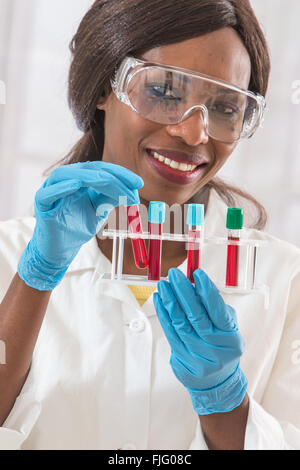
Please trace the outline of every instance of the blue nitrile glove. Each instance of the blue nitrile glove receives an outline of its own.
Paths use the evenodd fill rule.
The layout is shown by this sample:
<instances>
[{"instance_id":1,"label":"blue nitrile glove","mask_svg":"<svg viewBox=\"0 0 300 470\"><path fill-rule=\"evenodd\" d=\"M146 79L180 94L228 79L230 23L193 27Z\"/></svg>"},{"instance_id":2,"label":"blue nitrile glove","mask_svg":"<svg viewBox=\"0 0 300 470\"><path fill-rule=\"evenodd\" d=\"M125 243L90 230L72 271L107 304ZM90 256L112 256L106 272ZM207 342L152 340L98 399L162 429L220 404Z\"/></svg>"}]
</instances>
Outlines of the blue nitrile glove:
<instances>
[{"instance_id":1,"label":"blue nitrile glove","mask_svg":"<svg viewBox=\"0 0 300 470\"><path fill-rule=\"evenodd\" d=\"M201 269L194 272L195 288L182 272L174 268L169 271L169 282L161 280L158 284L158 293L154 293L154 303L159 320L171 347L171 356L170 363L176 377L186 387L190 394L194 408L198 415L229 412L241 404L246 394L248 382L239 366L239 361L243 351L243 340L238 330L236 316L234 309L225 303L215 285Z\"/></svg>"},{"instance_id":2,"label":"blue nitrile glove","mask_svg":"<svg viewBox=\"0 0 300 470\"><path fill-rule=\"evenodd\" d=\"M110 212L120 204L119 197L126 196L129 204L140 204L137 190L144 186L143 180L138 176L124 167L100 161L73 164L60 167L54 170L35 197L35 208L36 224L33 236L18 264L18 273L27 285L38 290L45 291L53 290L59 283L83 244L87 242L96 235L107 220Z\"/></svg>"}]
</instances>

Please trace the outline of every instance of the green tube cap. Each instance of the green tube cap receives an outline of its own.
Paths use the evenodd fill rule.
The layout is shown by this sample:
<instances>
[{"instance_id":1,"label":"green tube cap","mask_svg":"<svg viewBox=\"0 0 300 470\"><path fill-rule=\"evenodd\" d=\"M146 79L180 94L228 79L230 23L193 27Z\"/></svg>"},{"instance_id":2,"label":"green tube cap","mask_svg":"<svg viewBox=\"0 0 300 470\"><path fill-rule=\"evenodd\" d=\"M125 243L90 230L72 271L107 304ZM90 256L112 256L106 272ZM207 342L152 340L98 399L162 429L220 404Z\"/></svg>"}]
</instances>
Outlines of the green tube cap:
<instances>
[{"instance_id":1,"label":"green tube cap","mask_svg":"<svg viewBox=\"0 0 300 470\"><path fill-rule=\"evenodd\" d=\"M226 228L230 230L239 230L243 228L244 218L243 209L237 208L229 208L227 214L227 221Z\"/></svg>"}]
</instances>

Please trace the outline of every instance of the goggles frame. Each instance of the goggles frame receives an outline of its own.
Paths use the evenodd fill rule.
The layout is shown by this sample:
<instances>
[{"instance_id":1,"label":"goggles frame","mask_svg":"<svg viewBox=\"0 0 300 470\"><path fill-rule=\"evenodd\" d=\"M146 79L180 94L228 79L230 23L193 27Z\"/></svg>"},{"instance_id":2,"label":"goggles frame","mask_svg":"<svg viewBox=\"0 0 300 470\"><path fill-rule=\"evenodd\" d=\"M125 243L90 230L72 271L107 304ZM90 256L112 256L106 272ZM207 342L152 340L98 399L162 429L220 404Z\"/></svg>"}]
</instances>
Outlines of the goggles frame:
<instances>
[{"instance_id":1,"label":"goggles frame","mask_svg":"<svg viewBox=\"0 0 300 470\"><path fill-rule=\"evenodd\" d=\"M183 73L193 78L201 78L215 85L219 85L233 91L238 92L256 101L258 108L258 116L256 121L252 128L246 136L241 132L241 137L233 142L238 142L242 140L251 138L259 127L262 125L266 108L266 102L263 96L254 92L240 88L225 81L197 72L192 71L188 69L178 67L140 60L130 56L126 56L120 65L115 71L111 81L111 86L114 93L121 102L127 105L138 114L141 115L138 110L134 107L129 98L127 92L129 83L137 73L141 70L154 67L166 71L175 71ZM200 104L196 105L187 110L183 117L184 119L168 125L176 125L182 122L190 116L190 111L197 108L203 108L207 109L204 105ZM205 123L207 126L207 112L204 112L204 117ZM163 125L167 125L167 124L160 123Z\"/></svg>"}]
</instances>

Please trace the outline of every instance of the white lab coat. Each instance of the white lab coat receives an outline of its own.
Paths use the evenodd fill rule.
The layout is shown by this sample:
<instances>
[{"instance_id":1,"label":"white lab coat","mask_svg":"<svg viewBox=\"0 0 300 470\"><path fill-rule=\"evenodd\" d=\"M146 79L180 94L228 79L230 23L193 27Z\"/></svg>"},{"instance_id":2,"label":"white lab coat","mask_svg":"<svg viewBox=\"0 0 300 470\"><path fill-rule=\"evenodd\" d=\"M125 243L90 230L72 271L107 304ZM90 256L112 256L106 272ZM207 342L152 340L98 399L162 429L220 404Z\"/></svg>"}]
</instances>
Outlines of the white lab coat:
<instances>
[{"instance_id":1,"label":"white lab coat","mask_svg":"<svg viewBox=\"0 0 300 470\"><path fill-rule=\"evenodd\" d=\"M94 238L83 247L67 272L62 282L53 292L35 349L30 374L9 416L0 431L0 449L152 449L160 450L207 449L202 433L199 419L193 409L188 392L175 377L169 364L170 348L156 315L151 296L142 308L128 287L120 282L105 283L94 276L96 264L105 272L110 272L111 264L101 252ZM241 295L223 294L226 301L236 309L241 332L245 342L245 351L241 360L241 367L249 381L250 410L245 439L245 449L277 449L300 448L300 249L255 230L245 230L244 236L268 241L268 247L263 249L258 267L258 283L266 283L270 288L270 304L268 310L264 309L263 297L257 294ZM35 222L34 217L0 223L0 301L4 296L15 273L20 255L31 237ZM226 207L215 192L211 193L206 220L206 236L224 235ZM202 267L213 279L224 270L223 262L216 252L215 247L206 245L202 254ZM186 272L186 261L179 268Z\"/></svg>"}]
</instances>

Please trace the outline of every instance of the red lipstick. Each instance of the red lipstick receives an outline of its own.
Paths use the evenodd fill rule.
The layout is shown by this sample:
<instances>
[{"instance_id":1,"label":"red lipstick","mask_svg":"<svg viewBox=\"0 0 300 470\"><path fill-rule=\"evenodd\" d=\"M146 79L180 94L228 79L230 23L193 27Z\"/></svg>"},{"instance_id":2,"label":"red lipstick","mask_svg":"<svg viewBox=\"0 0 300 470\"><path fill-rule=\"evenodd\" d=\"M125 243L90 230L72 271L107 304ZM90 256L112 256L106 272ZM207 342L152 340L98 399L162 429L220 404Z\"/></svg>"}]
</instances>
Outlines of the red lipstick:
<instances>
[{"instance_id":1,"label":"red lipstick","mask_svg":"<svg viewBox=\"0 0 300 470\"><path fill-rule=\"evenodd\" d=\"M188 154L175 151L165 150L159 150L147 149L146 154L147 160L149 164L159 175L172 182L176 184L190 184L198 178L205 173L208 163L208 159L202 156L195 154ZM172 168L156 159L151 152L155 152L164 157L175 161L179 163L185 163L189 165L198 165L193 171L184 171Z\"/></svg>"}]
</instances>

